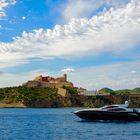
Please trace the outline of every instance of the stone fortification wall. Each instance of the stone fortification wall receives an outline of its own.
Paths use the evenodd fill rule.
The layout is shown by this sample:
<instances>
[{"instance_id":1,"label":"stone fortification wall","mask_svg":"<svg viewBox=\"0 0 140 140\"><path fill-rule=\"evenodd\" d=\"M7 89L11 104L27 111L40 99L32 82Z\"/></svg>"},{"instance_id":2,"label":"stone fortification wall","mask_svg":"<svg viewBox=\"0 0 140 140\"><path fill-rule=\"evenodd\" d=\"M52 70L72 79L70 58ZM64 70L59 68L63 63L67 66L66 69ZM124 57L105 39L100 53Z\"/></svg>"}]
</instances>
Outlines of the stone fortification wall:
<instances>
[{"instance_id":1,"label":"stone fortification wall","mask_svg":"<svg viewBox=\"0 0 140 140\"><path fill-rule=\"evenodd\" d=\"M42 84L38 81L28 81L25 85L28 87L40 87L41 85Z\"/></svg>"},{"instance_id":2,"label":"stone fortification wall","mask_svg":"<svg viewBox=\"0 0 140 140\"><path fill-rule=\"evenodd\" d=\"M73 87L73 84L71 82L67 82L53 83L41 81L28 81L25 85L28 87L48 87L55 88L53 87L58 88L62 88L64 86L68 86Z\"/></svg>"}]
</instances>

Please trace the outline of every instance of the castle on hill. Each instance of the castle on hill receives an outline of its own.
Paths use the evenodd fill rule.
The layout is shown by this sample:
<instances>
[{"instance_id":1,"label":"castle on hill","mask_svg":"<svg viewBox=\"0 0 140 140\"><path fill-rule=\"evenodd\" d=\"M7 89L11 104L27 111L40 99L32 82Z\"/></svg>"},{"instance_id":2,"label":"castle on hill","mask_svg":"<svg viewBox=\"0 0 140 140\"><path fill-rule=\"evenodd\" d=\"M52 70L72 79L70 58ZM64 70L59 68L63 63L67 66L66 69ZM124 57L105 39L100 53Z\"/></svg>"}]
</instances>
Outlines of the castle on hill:
<instances>
[{"instance_id":1,"label":"castle on hill","mask_svg":"<svg viewBox=\"0 0 140 140\"><path fill-rule=\"evenodd\" d=\"M58 88L63 88L61 87L66 86L73 87L73 83L72 83L68 81L67 80L67 74L65 74L61 77L58 77L56 78L48 76L44 76L40 75L34 78L36 79L28 81L25 85L28 87L43 87Z\"/></svg>"},{"instance_id":2,"label":"castle on hill","mask_svg":"<svg viewBox=\"0 0 140 140\"><path fill-rule=\"evenodd\" d=\"M67 93L66 89L62 88L65 86L66 87L74 87L73 83L68 81L67 78L67 74L65 74L61 77L58 77L56 78L48 76L44 76L40 75L34 78L36 79L32 80L31 80L25 83L24 85L28 87L43 87L41 88L45 87L56 88L58 89L58 94L65 97L66 96L69 94Z\"/></svg>"}]
</instances>

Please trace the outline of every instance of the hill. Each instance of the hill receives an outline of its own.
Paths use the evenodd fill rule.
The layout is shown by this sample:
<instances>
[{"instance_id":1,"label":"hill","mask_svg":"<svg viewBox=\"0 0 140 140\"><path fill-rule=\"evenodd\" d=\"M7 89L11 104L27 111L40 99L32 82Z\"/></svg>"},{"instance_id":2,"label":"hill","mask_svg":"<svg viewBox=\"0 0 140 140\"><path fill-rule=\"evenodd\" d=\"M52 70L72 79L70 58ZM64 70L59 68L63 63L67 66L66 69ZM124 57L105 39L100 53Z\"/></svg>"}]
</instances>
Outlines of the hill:
<instances>
[{"instance_id":1,"label":"hill","mask_svg":"<svg viewBox=\"0 0 140 140\"><path fill-rule=\"evenodd\" d=\"M100 93L98 94L103 94L108 93L113 94L114 92L112 89L108 88L103 88L98 91Z\"/></svg>"},{"instance_id":2,"label":"hill","mask_svg":"<svg viewBox=\"0 0 140 140\"><path fill-rule=\"evenodd\" d=\"M135 88L130 92L135 93L140 93L140 87L136 87L138 88Z\"/></svg>"},{"instance_id":3,"label":"hill","mask_svg":"<svg viewBox=\"0 0 140 140\"><path fill-rule=\"evenodd\" d=\"M115 91L109 88L104 88L100 90L101 93L105 93L107 92L111 94L109 95L105 95L101 94L92 96L89 96L79 95L76 88L74 87L62 87L68 92L67 96L63 96L60 94L58 94L58 88L52 87L54 88L48 87L31 87L23 86L20 86L16 87L0 88L0 107L27 107L38 108L55 107L53 108L62 107L98 107L109 104L122 103L129 99L131 100L130 107L140 107L140 95L139 88L136 88L132 90L127 89L121 90L117 90ZM135 93L136 94L131 94L131 93Z\"/></svg>"}]
</instances>

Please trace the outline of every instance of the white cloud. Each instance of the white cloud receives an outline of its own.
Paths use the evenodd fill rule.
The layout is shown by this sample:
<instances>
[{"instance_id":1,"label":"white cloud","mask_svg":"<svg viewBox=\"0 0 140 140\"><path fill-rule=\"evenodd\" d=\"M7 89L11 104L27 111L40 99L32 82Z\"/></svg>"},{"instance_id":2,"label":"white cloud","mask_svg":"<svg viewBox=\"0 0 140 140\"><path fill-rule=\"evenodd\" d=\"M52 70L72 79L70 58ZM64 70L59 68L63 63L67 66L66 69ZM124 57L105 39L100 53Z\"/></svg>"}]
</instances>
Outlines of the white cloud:
<instances>
[{"instance_id":1,"label":"white cloud","mask_svg":"<svg viewBox=\"0 0 140 140\"><path fill-rule=\"evenodd\" d=\"M87 17L90 13L91 15L92 11L97 10L99 6L101 6L104 2L100 0L101 1L95 2L95 0L85 0L87 1L83 0L75 0L77 1L73 0L69 0L68 3L65 8L63 12L63 15L66 20L68 20L72 18L80 18Z\"/></svg>"},{"instance_id":2,"label":"white cloud","mask_svg":"<svg viewBox=\"0 0 140 140\"><path fill-rule=\"evenodd\" d=\"M2 11L0 11L0 18L5 17L7 15Z\"/></svg>"},{"instance_id":3,"label":"white cloud","mask_svg":"<svg viewBox=\"0 0 140 140\"><path fill-rule=\"evenodd\" d=\"M0 27L1 30L3 28L1 24Z\"/></svg>"},{"instance_id":4,"label":"white cloud","mask_svg":"<svg viewBox=\"0 0 140 140\"><path fill-rule=\"evenodd\" d=\"M64 26L56 25L53 30L47 29L48 30L42 29L34 30L28 33L25 31L23 32L21 37L16 37L13 42L6 43L0 42L0 67L7 67L12 65L16 65L24 63L30 61L31 58L44 58L46 59L55 57L68 58L75 59L73 58L88 54L95 55L99 55L104 52L120 53L128 50L134 48L139 45L140 41L139 37L140 35L140 1L132 1L132 2L120 8L116 9L111 8L110 10L103 13L97 16L93 16L93 17L89 19L85 18L78 19L74 19Z\"/></svg>"},{"instance_id":5,"label":"white cloud","mask_svg":"<svg viewBox=\"0 0 140 140\"><path fill-rule=\"evenodd\" d=\"M21 85L29 80L31 80L35 77L35 73L33 71L32 73L28 72L30 73L15 74L8 73L4 73L0 74L1 77L0 82L0 87L4 87L17 86Z\"/></svg>"},{"instance_id":6,"label":"white cloud","mask_svg":"<svg viewBox=\"0 0 140 140\"><path fill-rule=\"evenodd\" d=\"M129 89L137 87L140 87L140 61L136 62L131 62L106 65L99 66L95 66L84 68L78 69L74 72L76 73L70 73L68 76L70 80L74 82L77 86L80 86L91 90L96 89L104 88L105 87L109 87L115 89L124 89L128 88ZM135 67L135 73L134 70L133 70ZM129 72L132 71L132 73Z\"/></svg>"},{"instance_id":7,"label":"white cloud","mask_svg":"<svg viewBox=\"0 0 140 140\"><path fill-rule=\"evenodd\" d=\"M138 72L134 70L133 70L129 72L132 74L134 74Z\"/></svg>"},{"instance_id":8,"label":"white cloud","mask_svg":"<svg viewBox=\"0 0 140 140\"><path fill-rule=\"evenodd\" d=\"M113 89L124 89L128 88L129 89L133 88L138 87L140 86L140 61L136 62L131 62L105 65L99 66L95 66L83 68L79 68L74 71L76 72L68 73L68 80L73 82L75 86L82 87L91 90L99 89L105 87L109 87ZM25 73L16 74L6 73L0 72L0 87L18 86L26 82L35 78L35 76L41 75L60 76L57 72L55 73L50 72L46 70L36 70L38 71L33 71ZM136 73L130 73L132 70L133 72L135 68Z\"/></svg>"},{"instance_id":9,"label":"white cloud","mask_svg":"<svg viewBox=\"0 0 140 140\"><path fill-rule=\"evenodd\" d=\"M69 0L67 4L66 4L62 13L62 14L64 18L64 19L68 20L72 18L81 18L89 16L93 13L97 11L100 8L109 7L113 7L117 8L125 4L129 1L131 0L97 0L99 1L95 0Z\"/></svg>"},{"instance_id":10,"label":"white cloud","mask_svg":"<svg viewBox=\"0 0 140 140\"><path fill-rule=\"evenodd\" d=\"M22 20L25 20L27 18L24 16L22 16Z\"/></svg>"},{"instance_id":11,"label":"white cloud","mask_svg":"<svg viewBox=\"0 0 140 140\"><path fill-rule=\"evenodd\" d=\"M2 10L6 7L10 5L12 5L16 4L16 0L1 0L0 3L0 10Z\"/></svg>"},{"instance_id":12,"label":"white cloud","mask_svg":"<svg viewBox=\"0 0 140 140\"><path fill-rule=\"evenodd\" d=\"M61 71L65 73L75 72L74 71L76 70L72 68L66 68L61 70Z\"/></svg>"},{"instance_id":13,"label":"white cloud","mask_svg":"<svg viewBox=\"0 0 140 140\"><path fill-rule=\"evenodd\" d=\"M0 0L0 18L5 17L6 16L5 9L7 6L16 4L16 0Z\"/></svg>"},{"instance_id":14,"label":"white cloud","mask_svg":"<svg viewBox=\"0 0 140 140\"><path fill-rule=\"evenodd\" d=\"M14 73L7 73L0 71L0 78L1 76L0 81L0 88L5 87L17 86L22 85L22 84L27 82L29 80L33 80L36 76L40 75L44 75L55 76L53 75L57 76L55 73L53 74L49 72L49 71L45 69L46 70L40 69L37 70L28 72L16 74Z\"/></svg>"}]
</instances>

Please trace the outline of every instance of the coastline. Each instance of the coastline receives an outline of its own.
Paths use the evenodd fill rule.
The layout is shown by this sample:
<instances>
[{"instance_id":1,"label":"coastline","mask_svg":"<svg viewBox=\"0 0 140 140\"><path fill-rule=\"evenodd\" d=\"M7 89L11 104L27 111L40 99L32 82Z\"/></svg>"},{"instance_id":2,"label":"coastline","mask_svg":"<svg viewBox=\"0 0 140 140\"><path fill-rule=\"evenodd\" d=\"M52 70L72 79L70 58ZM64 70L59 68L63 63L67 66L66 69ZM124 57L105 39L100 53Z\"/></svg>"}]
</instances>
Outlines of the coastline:
<instances>
[{"instance_id":1,"label":"coastline","mask_svg":"<svg viewBox=\"0 0 140 140\"><path fill-rule=\"evenodd\" d=\"M22 103L12 103L8 104L0 102L0 108L28 108Z\"/></svg>"}]
</instances>

